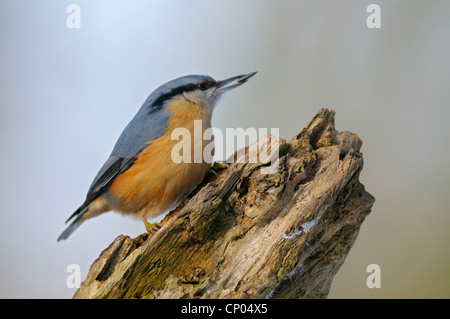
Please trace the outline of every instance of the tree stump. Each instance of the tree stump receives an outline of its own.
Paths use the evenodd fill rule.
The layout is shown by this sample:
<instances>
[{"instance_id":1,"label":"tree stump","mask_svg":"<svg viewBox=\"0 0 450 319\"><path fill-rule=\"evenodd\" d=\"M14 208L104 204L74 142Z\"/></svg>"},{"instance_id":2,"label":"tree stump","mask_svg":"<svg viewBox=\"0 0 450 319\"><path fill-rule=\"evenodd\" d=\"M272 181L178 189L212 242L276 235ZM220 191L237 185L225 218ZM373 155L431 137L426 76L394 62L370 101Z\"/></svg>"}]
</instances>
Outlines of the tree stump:
<instances>
[{"instance_id":1,"label":"tree stump","mask_svg":"<svg viewBox=\"0 0 450 319\"><path fill-rule=\"evenodd\" d=\"M261 170L271 163L234 163L216 175L211 174L197 189L184 204L165 218L163 227L154 234L143 234L133 239L123 235L118 236L110 246L104 250L92 265L86 279L75 293L74 298L324 298L328 295L331 283L357 237L361 224L370 211L375 199L367 192L359 181L359 174L363 167L363 158L360 149L362 143L356 134L335 131L333 111L321 108L308 124L290 141L279 139L278 160L273 174L262 174ZM258 143L270 143L274 137L261 138ZM256 150L256 143L246 149L246 154Z\"/></svg>"}]
</instances>

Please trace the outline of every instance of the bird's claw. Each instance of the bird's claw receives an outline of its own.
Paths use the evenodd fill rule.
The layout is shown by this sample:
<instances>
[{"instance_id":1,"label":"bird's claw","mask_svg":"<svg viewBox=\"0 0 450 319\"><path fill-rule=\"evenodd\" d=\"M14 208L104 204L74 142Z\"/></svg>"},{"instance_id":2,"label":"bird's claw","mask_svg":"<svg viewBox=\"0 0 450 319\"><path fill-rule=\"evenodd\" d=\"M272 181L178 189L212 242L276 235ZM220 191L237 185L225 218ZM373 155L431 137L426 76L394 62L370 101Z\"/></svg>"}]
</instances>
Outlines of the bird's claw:
<instances>
[{"instance_id":1,"label":"bird's claw","mask_svg":"<svg viewBox=\"0 0 450 319\"><path fill-rule=\"evenodd\" d=\"M162 226L158 223L157 222L153 223L149 223L145 218L143 220L145 225L146 231L151 234L153 234L157 232Z\"/></svg>"},{"instance_id":2,"label":"bird's claw","mask_svg":"<svg viewBox=\"0 0 450 319\"><path fill-rule=\"evenodd\" d=\"M224 162L214 162L210 169L214 171L218 171L220 170L229 168L231 166L228 163Z\"/></svg>"}]
</instances>

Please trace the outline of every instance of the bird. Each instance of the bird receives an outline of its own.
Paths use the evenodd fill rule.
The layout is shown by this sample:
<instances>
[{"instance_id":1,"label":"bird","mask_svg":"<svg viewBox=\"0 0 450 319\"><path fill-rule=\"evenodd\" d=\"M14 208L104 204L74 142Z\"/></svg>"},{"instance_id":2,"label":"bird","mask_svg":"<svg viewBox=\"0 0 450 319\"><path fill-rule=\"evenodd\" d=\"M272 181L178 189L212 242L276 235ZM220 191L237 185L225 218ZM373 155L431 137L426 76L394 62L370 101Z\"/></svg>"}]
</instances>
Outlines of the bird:
<instances>
[{"instance_id":1,"label":"bird","mask_svg":"<svg viewBox=\"0 0 450 319\"><path fill-rule=\"evenodd\" d=\"M202 120L202 131L211 127L212 113L220 97L226 92L241 85L258 72L253 72L232 77L218 82L208 75L186 75L170 81L160 86L150 94L120 135L110 155L95 177L87 193L85 201L65 222L72 221L56 240L66 240L84 221L110 211L132 216L142 220L147 231L151 233L157 231L161 226L157 223L148 223L147 218L155 217L176 207L202 182L206 174L211 167L211 163L204 160L178 163L172 160L172 150L177 141L172 138L172 132L178 128L184 128L194 135L194 121ZM202 148L206 143L201 142Z\"/></svg>"}]
</instances>

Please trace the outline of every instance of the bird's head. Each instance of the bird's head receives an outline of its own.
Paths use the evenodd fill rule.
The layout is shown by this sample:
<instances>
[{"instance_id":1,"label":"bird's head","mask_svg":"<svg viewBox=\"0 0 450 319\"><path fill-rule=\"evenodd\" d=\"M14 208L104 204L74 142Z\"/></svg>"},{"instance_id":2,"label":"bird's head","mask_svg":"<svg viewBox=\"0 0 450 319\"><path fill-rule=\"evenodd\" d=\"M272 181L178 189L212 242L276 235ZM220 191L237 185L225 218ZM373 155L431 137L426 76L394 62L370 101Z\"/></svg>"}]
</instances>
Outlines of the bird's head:
<instances>
[{"instance_id":1,"label":"bird's head","mask_svg":"<svg viewBox=\"0 0 450 319\"><path fill-rule=\"evenodd\" d=\"M149 96L150 102L149 104L154 107L163 106L175 98L183 98L187 101L206 107L213 109L216 103L222 94L245 83L249 78L256 74L256 72L237 76L221 81L217 81L209 76L201 75L189 75L178 78L162 85Z\"/></svg>"}]
</instances>

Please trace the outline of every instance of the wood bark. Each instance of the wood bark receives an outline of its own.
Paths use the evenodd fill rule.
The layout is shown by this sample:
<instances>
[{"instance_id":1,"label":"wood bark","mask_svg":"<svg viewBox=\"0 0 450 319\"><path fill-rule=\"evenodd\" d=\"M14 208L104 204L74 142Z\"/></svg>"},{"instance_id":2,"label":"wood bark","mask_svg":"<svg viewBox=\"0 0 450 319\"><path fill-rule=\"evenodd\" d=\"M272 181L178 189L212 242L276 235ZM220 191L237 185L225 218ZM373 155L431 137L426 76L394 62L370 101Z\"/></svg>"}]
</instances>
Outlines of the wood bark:
<instances>
[{"instance_id":1,"label":"wood bark","mask_svg":"<svg viewBox=\"0 0 450 319\"><path fill-rule=\"evenodd\" d=\"M289 141L266 136L245 150L247 157L260 149L261 145L279 142L278 152L279 158L275 163L236 162L215 174L210 174L184 204L165 218L163 227L154 234L143 234L133 239L120 234L100 255L92 265L86 279L75 293L74 298L326 298L333 278L343 263L357 237L361 224L370 212L374 199L359 181L359 175L363 167L363 158L360 150L362 143L356 134L336 131L334 124L335 111L320 109L307 125ZM262 174L264 168L274 168L273 174ZM236 153L234 159L242 158Z\"/></svg>"}]
</instances>

